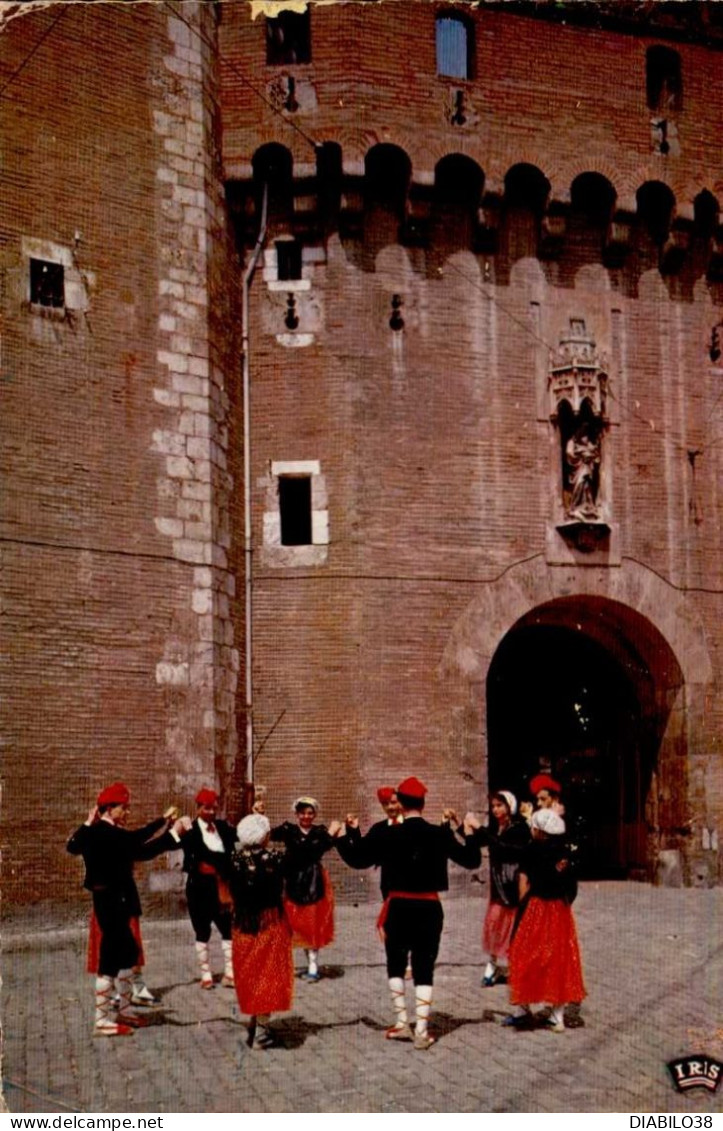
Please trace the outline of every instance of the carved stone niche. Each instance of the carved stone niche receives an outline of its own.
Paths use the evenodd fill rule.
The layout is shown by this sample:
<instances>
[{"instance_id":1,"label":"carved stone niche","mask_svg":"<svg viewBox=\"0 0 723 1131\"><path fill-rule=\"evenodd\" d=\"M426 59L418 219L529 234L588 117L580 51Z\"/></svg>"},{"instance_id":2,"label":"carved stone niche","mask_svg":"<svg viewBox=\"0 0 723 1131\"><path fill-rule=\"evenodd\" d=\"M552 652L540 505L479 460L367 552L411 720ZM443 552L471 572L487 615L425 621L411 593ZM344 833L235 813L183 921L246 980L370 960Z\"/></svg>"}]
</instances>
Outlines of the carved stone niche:
<instances>
[{"instance_id":1,"label":"carved stone niche","mask_svg":"<svg viewBox=\"0 0 723 1131\"><path fill-rule=\"evenodd\" d=\"M555 511L557 518L555 525L559 534L578 551L586 553L606 548L610 535L605 494L604 440L608 425L606 412L607 382L603 359L597 355L595 341L587 330L583 319L573 318L570 322L569 332L561 337L559 348L552 356L548 385L550 400L550 419L557 433L559 457L559 474Z\"/></svg>"}]
</instances>

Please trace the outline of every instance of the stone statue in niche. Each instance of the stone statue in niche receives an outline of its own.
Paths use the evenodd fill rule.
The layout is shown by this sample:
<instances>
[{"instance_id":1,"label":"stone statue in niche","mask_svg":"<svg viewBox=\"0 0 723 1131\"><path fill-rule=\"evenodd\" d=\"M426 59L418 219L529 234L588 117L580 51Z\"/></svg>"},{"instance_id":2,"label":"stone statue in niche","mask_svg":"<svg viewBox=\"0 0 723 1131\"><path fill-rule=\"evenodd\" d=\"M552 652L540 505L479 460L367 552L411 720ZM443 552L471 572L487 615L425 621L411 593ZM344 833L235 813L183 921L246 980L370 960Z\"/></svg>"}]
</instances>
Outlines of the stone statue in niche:
<instances>
[{"instance_id":1,"label":"stone statue in niche","mask_svg":"<svg viewBox=\"0 0 723 1131\"><path fill-rule=\"evenodd\" d=\"M606 512L603 488L604 433L607 427L606 403L607 393L607 378L602 360L597 353L594 339L580 317L570 320L569 331L561 336L559 348L551 359L549 386L551 405L550 419L558 434L560 457L560 492L556 509L562 520L556 527L565 538L574 539L579 549L587 550L594 547L609 531L605 516Z\"/></svg>"},{"instance_id":2,"label":"stone statue in niche","mask_svg":"<svg viewBox=\"0 0 723 1131\"><path fill-rule=\"evenodd\" d=\"M582 424L567 442L565 449L565 463L569 496L569 501L566 511L568 517L586 522L599 520L600 516L597 500L599 487L599 469L601 458L601 447L599 439L595 437L588 425Z\"/></svg>"}]
</instances>

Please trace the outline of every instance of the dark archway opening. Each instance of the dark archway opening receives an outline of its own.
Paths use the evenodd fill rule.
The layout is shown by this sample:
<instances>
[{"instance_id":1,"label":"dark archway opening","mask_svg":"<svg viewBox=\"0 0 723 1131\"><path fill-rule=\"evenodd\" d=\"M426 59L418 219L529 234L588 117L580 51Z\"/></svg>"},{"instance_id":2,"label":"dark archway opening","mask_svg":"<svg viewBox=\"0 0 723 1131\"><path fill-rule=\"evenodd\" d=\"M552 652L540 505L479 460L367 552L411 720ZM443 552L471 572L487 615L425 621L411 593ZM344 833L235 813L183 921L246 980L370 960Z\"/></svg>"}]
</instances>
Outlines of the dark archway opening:
<instances>
[{"instance_id":1,"label":"dark archway opening","mask_svg":"<svg viewBox=\"0 0 723 1131\"><path fill-rule=\"evenodd\" d=\"M562 784L568 831L578 845L582 876L600 878L645 877L649 872L646 804L653 774L658 741L648 722L645 702L655 698L651 674L638 664L631 675L622 661L592 636L560 624L523 624L514 628L501 642L490 667L487 684L489 771L489 789L509 788L521 799L529 797L528 780L541 769L552 773Z\"/></svg>"}]
</instances>

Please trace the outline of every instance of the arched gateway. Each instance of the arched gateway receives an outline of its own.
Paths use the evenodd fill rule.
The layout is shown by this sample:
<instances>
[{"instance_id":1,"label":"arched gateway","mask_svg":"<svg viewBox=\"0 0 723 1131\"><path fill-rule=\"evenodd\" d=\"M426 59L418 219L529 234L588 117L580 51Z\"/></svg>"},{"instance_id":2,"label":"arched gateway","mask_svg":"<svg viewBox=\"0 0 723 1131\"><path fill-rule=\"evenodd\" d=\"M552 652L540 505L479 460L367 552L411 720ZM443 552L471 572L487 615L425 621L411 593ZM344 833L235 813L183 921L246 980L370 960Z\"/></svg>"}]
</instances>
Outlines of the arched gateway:
<instances>
[{"instance_id":1,"label":"arched gateway","mask_svg":"<svg viewBox=\"0 0 723 1131\"><path fill-rule=\"evenodd\" d=\"M568 596L540 605L519 620L501 640L487 677L488 771L490 788L511 788L524 796L531 775L545 769L562 782L568 819L579 843L583 874L601 876L647 875L661 825L683 837L689 817L685 739L671 715L683 691L683 674L673 652L658 630L637 612L617 602L593 596ZM675 787L665 801L661 794L661 765L675 758Z\"/></svg>"},{"instance_id":2,"label":"arched gateway","mask_svg":"<svg viewBox=\"0 0 723 1131\"><path fill-rule=\"evenodd\" d=\"M523 795L530 777L541 769L550 771L562 782L570 820L580 842L584 875L603 877L652 877L660 850L679 849L685 862L692 847L691 828L697 812L705 808L705 774L695 747L695 725L710 679L710 665L703 632L682 595L636 563L626 563L614 573L548 570L540 558L509 571L475 600L456 624L445 655L445 669L453 666L467 678L486 734L487 764L483 776L491 788L509 788Z\"/></svg>"}]
</instances>

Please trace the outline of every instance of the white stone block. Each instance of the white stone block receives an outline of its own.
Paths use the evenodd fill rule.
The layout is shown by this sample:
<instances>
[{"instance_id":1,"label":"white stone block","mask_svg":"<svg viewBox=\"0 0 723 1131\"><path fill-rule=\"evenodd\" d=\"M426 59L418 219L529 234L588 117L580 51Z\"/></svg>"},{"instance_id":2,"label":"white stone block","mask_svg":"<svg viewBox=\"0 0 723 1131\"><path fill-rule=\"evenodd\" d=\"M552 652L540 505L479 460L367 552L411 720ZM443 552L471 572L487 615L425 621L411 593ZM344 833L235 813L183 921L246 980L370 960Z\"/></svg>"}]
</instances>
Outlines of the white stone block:
<instances>
[{"instance_id":1,"label":"white stone block","mask_svg":"<svg viewBox=\"0 0 723 1131\"><path fill-rule=\"evenodd\" d=\"M156 682L161 685L165 684L175 686L189 685L189 665L186 663L180 663L160 662L156 664Z\"/></svg>"},{"instance_id":2,"label":"white stone block","mask_svg":"<svg viewBox=\"0 0 723 1131\"><path fill-rule=\"evenodd\" d=\"M175 332L177 328L177 323L176 318L169 314L164 313L159 316L159 330L166 332Z\"/></svg>"},{"instance_id":3,"label":"white stone block","mask_svg":"<svg viewBox=\"0 0 723 1131\"><path fill-rule=\"evenodd\" d=\"M186 452L189 458L204 460L209 458L210 442L206 439L193 436L186 439Z\"/></svg>"},{"instance_id":4,"label":"white stone block","mask_svg":"<svg viewBox=\"0 0 723 1131\"><path fill-rule=\"evenodd\" d=\"M197 357L193 356L189 358L189 373L197 377L208 378L209 374L209 363L207 358L203 357Z\"/></svg>"},{"instance_id":5,"label":"white stone block","mask_svg":"<svg viewBox=\"0 0 723 1131\"><path fill-rule=\"evenodd\" d=\"M211 569L206 567L203 567L194 569L193 574L194 585L199 588L211 588L213 581L213 574Z\"/></svg>"},{"instance_id":6,"label":"white stone block","mask_svg":"<svg viewBox=\"0 0 723 1131\"><path fill-rule=\"evenodd\" d=\"M184 524L184 535L186 539L203 542L211 540L212 534L210 523L203 523L186 521Z\"/></svg>"},{"instance_id":7,"label":"white stone block","mask_svg":"<svg viewBox=\"0 0 723 1131\"><path fill-rule=\"evenodd\" d=\"M185 290L184 285L169 279L161 279L159 282L159 294L163 296L168 295L177 298L184 299Z\"/></svg>"},{"instance_id":8,"label":"white stone block","mask_svg":"<svg viewBox=\"0 0 723 1131\"><path fill-rule=\"evenodd\" d=\"M166 467L167 473L170 478L181 479L190 479L195 477L195 469L189 459L184 456L168 456L166 460Z\"/></svg>"},{"instance_id":9,"label":"white stone block","mask_svg":"<svg viewBox=\"0 0 723 1131\"><path fill-rule=\"evenodd\" d=\"M187 24L172 16L169 16L168 23L168 31L170 40L178 46L187 48L190 44L191 40L191 31Z\"/></svg>"},{"instance_id":10,"label":"white stone block","mask_svg":"<svg viewBox=\"0 0 723 1131\"><path fill-rule=\"evenodd\" d=\"M157 352L157 359L160 364L168 366L173 373L184 374L188 371L188 358L182 354L163 350Z\"/></svg>"},{"instance_id":11,"label":"white stone block","mask_svg":"<svg viewBox=\"0 0 723 1131\"><path fill-rule=\"evenodd\" d=\"M206 543L181 539L173 542L173 553L176 558L183 561L200 564L205 563L210 564L211 557L210 550Z\"/></svg>"},{"instance_id":12,"label":"white stone block","mask_svg":"<svg viewBox=\"0 0 723 1131\"><path fill-rule=\"evenodd\" d=\"M271 466L271 473L273 476L288 475L309 475L311 476L320 474L320 460L286 460L284 461L272 461Z\"/></svg>"},{"instance_id":13,"label":"white stone block","mask_svg":"<svg viewBox=\"0 0 723 1131\"><path fill-rule=\"evenodd\" d=\"M172 381L173 388L178 392L196 396L208 396L208 391L209 387L208 382L200 378L177 372L173 374ZM193 405L189 404L184 400L184 406L188 408L193 408Z\"/></svg>"},{"instance_id":14,"label":"white stone block","mask_svg":"<svg viewBox=\"0 0 723 1131\"><path fill-rule=\"evenodd\" d=\"M158 517L154 520L156 528L161 535L167 536L173 538L180 538L183 534L183 522L179 519L164 517Z\"/></svg>"},{"instance_id":15,"label":"white stone block","mask_svg":"<svg viewBox=\"0 0 723 1131\"><path fill-rule=\"evenodd\" d=\"M329 528L328 511L323 510L319 511L312 511L312 543L315 545L326 545L329 541Z\"/></svg>"},{"instance_id":16,"label":"white stone block","mask_svg":"<svg viewBox=\"0 0 723 1131\"><path fill-rule=\"evenodd\" d=\"M210 482L187 481L182 483L181 492L183 497L191 499L210 500L212 489Z\"/></svg>"},{"instance_id":17,"label":"white stone block","mask_svg":"<svg viewBox=\"0 0 723 1131\"><path fill-rule=\"evenodd\" d=\"M162 454L173 456L182 456L185 452L185 437L174 432L163 430L155 430L153 433L153 450Z\"/></svg>"},{"instance_id":18,"label":"white stone block","mask_svg":"<svg viewBox=\"0 0 723 1131\"><path fill-rule=\"evenodd\" d=\"M207 614L213 612L213 591L209 588L202 588L193 590L192 599L192 607L194 612L198 614Z\"/></svg>"},{"instance_id":19,"label":"white stone block","mask_svg":"<svg viewBox=\"0 0 723 1131\"><path fill-rule=\"evenodd\" d=\"M181 399L179 394L163 388L154 388L153 393L154 401L167 407L172 407L176 408L180 406Z\"/></svg>"}]
</instances>

